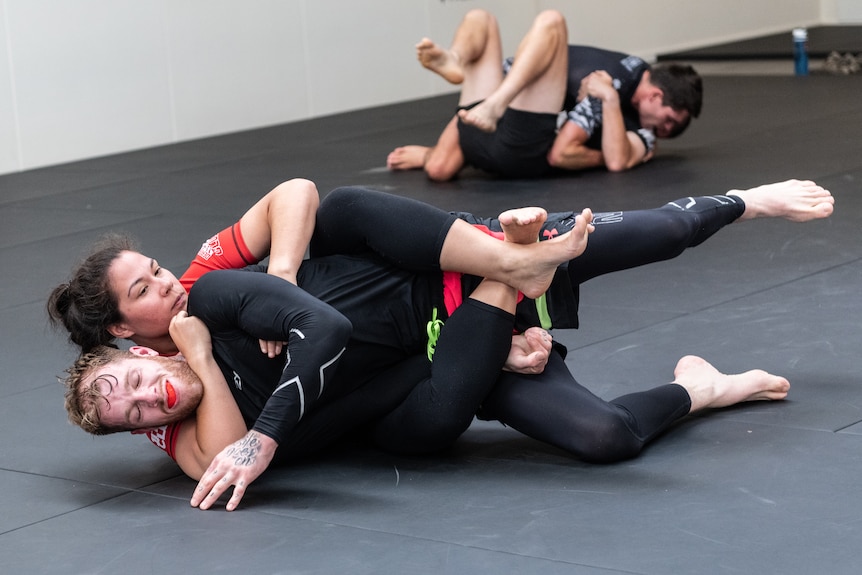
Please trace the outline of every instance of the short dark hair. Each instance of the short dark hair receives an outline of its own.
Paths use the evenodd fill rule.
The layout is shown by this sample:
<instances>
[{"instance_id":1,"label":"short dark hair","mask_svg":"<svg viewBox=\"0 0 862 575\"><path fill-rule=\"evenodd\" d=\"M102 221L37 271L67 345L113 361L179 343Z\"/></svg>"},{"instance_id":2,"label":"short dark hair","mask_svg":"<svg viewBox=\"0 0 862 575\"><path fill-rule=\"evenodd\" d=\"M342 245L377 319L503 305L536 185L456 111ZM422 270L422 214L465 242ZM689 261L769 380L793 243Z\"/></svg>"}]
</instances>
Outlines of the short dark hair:
<instances>
[{"instance_id":1,"label":"short dark hair","mask_svg":"<svg viewBox=\"0 0 862 575\"><path fill-rule=\"evenodd\" d=\"M650 71L650 82L664 92L663 104L679 111L687 111L691 117L696 118L701 114L703 92L702 79L692 66L675 63L653 65Z\"/></svg>"}]
</instances>

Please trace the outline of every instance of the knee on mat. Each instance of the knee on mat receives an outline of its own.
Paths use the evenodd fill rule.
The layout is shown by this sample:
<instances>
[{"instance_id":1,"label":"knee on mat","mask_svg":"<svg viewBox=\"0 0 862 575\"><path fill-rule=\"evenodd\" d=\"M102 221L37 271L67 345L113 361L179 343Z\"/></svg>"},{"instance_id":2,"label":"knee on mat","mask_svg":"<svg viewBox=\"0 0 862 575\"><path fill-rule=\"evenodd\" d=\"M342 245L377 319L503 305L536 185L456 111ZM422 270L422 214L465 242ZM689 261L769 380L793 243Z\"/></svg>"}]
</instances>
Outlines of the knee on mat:
<instances>
[{"instance_id":1,"label":"knee on mat","mask_svg":"<svg viewBox=\"0 0 862 575\"><path fill-rule=\"evenodd\" d=\"M454 414L448 414L445 416L435 418L433 424L428 426L423 439L423 443L429 452L441 451L450 447L468 428L473 419L472 414L468 417L459 417Z\"/></svg>"},{"instance_id":2,"label":"knee on mat","mask_svg":"<svg viewBox=\"0 0 862 575\"><path fill-rule=\"evenodd\" d=\"M568 449L583 461L595 463L613 463L629 459L638 455L644 445L618 416L604 416L591 419L589 430L583 430L570 434L570 444Z\"/></svg>"},{"instance_id":3,"label":"knee on mat","mask_svg":"<svg viewBox=\"0 0 862 575\"><path fill-rule=\"evenodd\" d=\"M427 422L411 421L411 429L378 428L375 433L375 440L378 446L394 453L411 454L430 454L442 451L451 447L454 442L466 431L472 420L465 422L462 418L448 417L443 416Z\"/></svg>"}]
</instances>

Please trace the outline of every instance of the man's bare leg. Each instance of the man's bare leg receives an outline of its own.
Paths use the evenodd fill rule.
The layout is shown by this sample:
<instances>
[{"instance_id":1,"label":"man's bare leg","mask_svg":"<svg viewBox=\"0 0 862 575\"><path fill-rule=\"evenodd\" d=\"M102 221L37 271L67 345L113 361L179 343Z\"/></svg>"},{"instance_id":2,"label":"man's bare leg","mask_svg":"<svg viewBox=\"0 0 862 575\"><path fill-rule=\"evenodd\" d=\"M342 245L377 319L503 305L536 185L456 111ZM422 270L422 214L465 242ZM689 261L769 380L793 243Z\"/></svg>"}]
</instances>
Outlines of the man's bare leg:
<instances>
[{"instance_id":1,"label":"man's bare leg","mask_svg":"<svg viewBox=\"0 0 862 575\"><path fill-rule=\"evenodd\" d=\"M412 145L397 147L387 156L387 169L394 171L410 170L424 168L428 156L432 150L430 146Z\"/></svg>"},{"instance_id":2,"label":"man's bare leg","mask_svg":"<svg viewBox=\"0 0 862 575\"><path fill-rule=\"evenodd\" d=\"M502 45L496 18L486 10L474 9L467 13L457 29L451 46L446 50L426 37L416 46L418 59L422 65L438 74L449 82L461 84L460 105L464 106L483 100L497 88L503 80L502 61ZM423 167L431 181L446 181L455 177L465 164L460 147L457 117L453 116L426 157L422 166L418 166L418 149L412 147L408 152L397 148L387 160L387 166L393 170L411 169L415 167Z\"/></svg>"},{"instance_id":3,"label":"man's bare leg","mask_svg":"<svg viewBox=\"0 0 862 575\"><path fill-rule=\"evenodd\" d=\"M829 191L811 181L788 180L788 181L765 185L745 190L731 190L727 194L736 196L743 200L746 207L745 211L738 221L768 217L778 217L797 222L803 222L830 216L833 212L834 198Z\"/></svg>"},{"instance_id":4,"label":"man's bare leg","mask_svg":"<svg viewBox=\"0 0 862 575\"><path fill-rule=\"evenodd\" d=\"M704 359L696 356L684 356L678 363L674 371L675 383L685 388L691 399L690 413L704 409L727 407L742 402L766 400L780 400L786 398L790 385L784 377L772 375L762 370L753 370L738 374L727 375L720 372Z\"/></svg>"},{"instance_id":5,"label":"man's bare leg","mask_svg":"<svg viewBox=\"0 0 862 575\"><path fill-rule=\"evenodd\" d=\"M418 146L403 146L393 151L387 159L389 168L393 170L404 170L412 168L406 167L422 161L421 166L416 166L424 169L430 180L437 181L447 181L455 177L464 166L465 162L459 141L459 133L457 123L457 117L453 116L432 147ZM424 150L424 157L418 157ZM396 167L396 162L403 167Z\"/></svg>"},{"instance_id":6,"label":"man's bare leg","mask_svg":"<svg viewBox=\"0 0 862 575\"><path fill-rule=\"evenodd\" d=\"M558 113L561 109L565 93L568 70L568 34L565 20L559 12L547 9L538 15L517 49L513 65L499 86L478 105L469 110L461 110L458 115L464 122L487 132L495 132L497 123L509 106L521 110L536 112Z\"/></svg>"}]
</instances>

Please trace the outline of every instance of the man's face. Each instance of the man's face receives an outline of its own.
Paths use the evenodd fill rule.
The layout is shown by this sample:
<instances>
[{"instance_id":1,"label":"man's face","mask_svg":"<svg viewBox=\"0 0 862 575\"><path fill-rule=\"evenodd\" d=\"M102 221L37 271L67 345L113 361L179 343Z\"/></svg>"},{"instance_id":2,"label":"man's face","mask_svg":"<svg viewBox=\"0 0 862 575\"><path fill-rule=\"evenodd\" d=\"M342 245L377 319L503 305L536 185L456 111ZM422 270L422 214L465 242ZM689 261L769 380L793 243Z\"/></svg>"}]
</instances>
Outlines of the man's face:
<instances>
[{"instance_id":1,"label":"man's face","mask_svg":"<svg viewBox=\"0 0 862 575\"><path fill-rule=\"evenodd\" d=\"M682 126L684 126L689 119L689 113L686 111L678 111L669 106L663 104L661 95L656 97L652 97L641 103L638 109L639 113L641 126L644 128L653 130L658 138L668 138L678 134Z\"/></svg>"},{"instance_id":2,"label":"man's face","mask_svg":"<svg viewBox=\"0 0 862 575\"><path fill-rule=\"evenodd\" d=\"M184 361L160 357L142 357L130 354L129 356L112 362L98 369L83 381L82 385L88 385L93 381L101 396L98 409L101 421L108 427L128 430L153 428L183 420L193 413L200 403L203 393L203 383Z\"/></svg>"},{"instance_id":3,"label":"man's face","mask_svg":"<svg viewBox=\"0 0 862 575\"><path fill-rule=\"evenodd\" d=\"M136 335L145 338L160 338L168 335L171 318L187 306L187 294L173 274L158 265L155 260L137 252L125 251L111 264L108 275L110 289L116 295L120 313L124 319L122 324Z\"/></svg>"}]
</instances>

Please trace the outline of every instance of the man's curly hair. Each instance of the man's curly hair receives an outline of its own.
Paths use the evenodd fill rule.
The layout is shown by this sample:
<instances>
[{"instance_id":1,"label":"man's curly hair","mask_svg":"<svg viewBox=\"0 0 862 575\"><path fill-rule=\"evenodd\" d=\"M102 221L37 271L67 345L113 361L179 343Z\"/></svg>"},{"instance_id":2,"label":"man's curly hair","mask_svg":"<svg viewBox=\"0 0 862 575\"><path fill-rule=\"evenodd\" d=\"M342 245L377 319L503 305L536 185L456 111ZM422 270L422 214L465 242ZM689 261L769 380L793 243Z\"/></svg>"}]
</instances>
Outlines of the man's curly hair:
<instances>
[{"instance_id":1,"label":"man's curly hair","mask_svg":"<svg viewBox=\"0 0 862 575\"><path fill-rule=\"evenodd\" d=\"M100 421L99 405L104 397L98 387L98 378L88 382L84 381L97 370L117 359L124 357L128 352L105 346L94 348L91 352L83 354L66 370L66 377L61 380L66 389L65 396L65 406L70 422L80 427L85 431L94 435L105 435L123 430L106 426Z\"/></svg>"}]
</instances>

